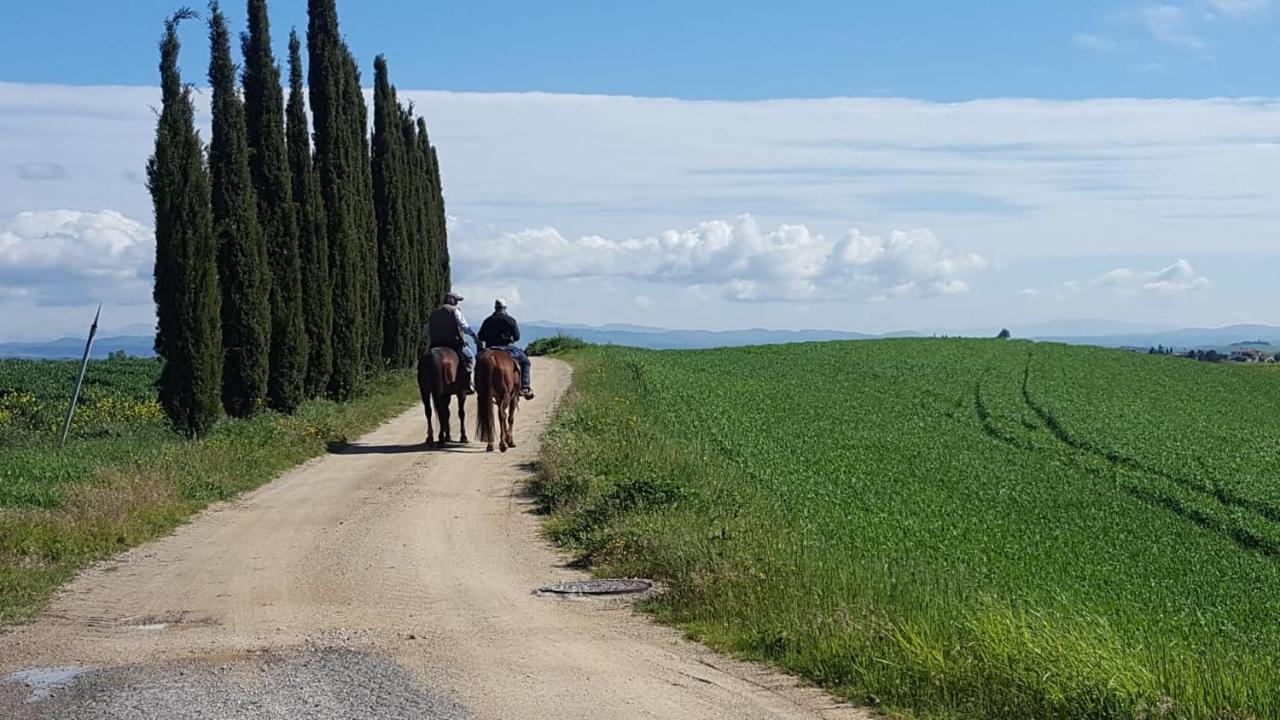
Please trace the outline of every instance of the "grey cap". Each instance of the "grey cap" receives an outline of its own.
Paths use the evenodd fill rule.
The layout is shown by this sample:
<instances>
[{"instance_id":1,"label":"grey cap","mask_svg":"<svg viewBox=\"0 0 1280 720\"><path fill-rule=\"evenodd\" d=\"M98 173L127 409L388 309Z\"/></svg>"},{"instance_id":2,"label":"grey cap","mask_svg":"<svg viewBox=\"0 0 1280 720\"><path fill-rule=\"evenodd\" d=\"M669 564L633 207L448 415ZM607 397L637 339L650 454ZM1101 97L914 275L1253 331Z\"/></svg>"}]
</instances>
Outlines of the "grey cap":
<instances>
[{"instance_id":1,"label":"grey cap","mask_svg":"<svg viewBox=\"0 0 1280 720\"><path fill-rule=\"evenodd\" d=\"M444 302L447 304L455 304L460 303L465 299L461 296L453 292L447 292L444 297Z\"/></svg>"}]
</instances>

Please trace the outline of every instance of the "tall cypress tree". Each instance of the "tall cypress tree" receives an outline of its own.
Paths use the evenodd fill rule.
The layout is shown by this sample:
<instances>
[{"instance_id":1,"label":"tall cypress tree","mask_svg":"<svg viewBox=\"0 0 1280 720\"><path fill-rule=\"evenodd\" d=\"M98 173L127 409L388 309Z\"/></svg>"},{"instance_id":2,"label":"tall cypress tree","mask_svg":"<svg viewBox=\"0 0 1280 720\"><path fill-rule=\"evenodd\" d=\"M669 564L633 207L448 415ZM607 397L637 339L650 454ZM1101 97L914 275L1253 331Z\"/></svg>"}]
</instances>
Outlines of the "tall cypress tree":
<instances>
[{"instance_id":1,"label":"tall cypress tree","mask_svg":"<svg viewBox=\"0 0 1280 720\"><path fill-rule=\"evenodd\" d=\"M307 397L316 397L327 389L333 363L331 339L333 312L325 214L318 181L312 159L311 141L303 89L303 74L299 40L296 32L291 32L289 45L290 87L287 109L287 135L293 199L298 219L304 323L308 340L307 366L304 386Z\"/></svg>"},{"instance_id":2,"label":"tall cypress tree","mask_svg":"<svg viewBox=\"0 0 1280 720\"><path fill-rule=\"evenodd\" d=\"M270 348L270 279L265 248L257 218L257 207L250 173L244 108L236 87L236 68L231 58L230 39L225 17L217 0L210 1L209 29L211 52L209 79L212 90L212 138L209 151L214 232L219 246L219 272L222 288L222 324L224 359L222 400L228 414L238 417L248 416L261 408L267 389Z\"/></svg>"},{"instance_id":3,"label":"tall cypress tree","mask_svg":"<svg viewBox=\"0 0 1280 720\"><path fill-rule=\"evenodd\" d=\"M195 15L183 9L166 21L160 48L162 107L157 124L155 149L147 164L148 185L154 204L156 247L154 298L157 311L157 333L154 347L163 364L158 385L159 402L175 428L192 438L206 434L220 414L222 359L219 319L221 302L217 270L217 253L210 210L210 182L204 164L203 147L196 129L190 89L183 86L177 64L180 48L176 26Z\"/></svg>"},{"instance_id":4,"label":"tall cypress tree","mask_svg":"<svg viewBox=\"0 0 1280 720\"><path fill-rule=\"evenodd\" d=\"M381 357L390 367L405 367L413 361L416 344L410 326L413 315L410 275L413 263L409 253L410 213L408 186L411 182L401 120L401 108L398 102L395 89L390 83L385 58L379 55L375 61L374 120L372 150L372 184L377 223L378 253L378 270L382 331Z\"/></svg>"},{"instance_id":5,"label":"tall cypress tree","mask_svg":"<svg viewBox=\"0 0 1280 720\"><path fill-rule=\"evenodd\" d=\"M423 165L419 158L412 103L398 108L404 167L404 200L406 208L406 272L404 280L406 285L404 322L408 325L404 340L412 361L422 350L423 334L420 329L427 316L422 311L422 282L427 270L424 238L425 218L424 195L422 191L421 172Z\"/></svg>"},{"instance_id":6,"label":"tall cypress tree","mask_svg":"<svg viewBox=\"0 0 1280 720\"><path fill-rule=\"evenodd\" d=\"M354 56L346 49L348 79L344 86L348 108L355 121L350 127L349 146L353 154L353 165L357 170L353 177L351 188L355 201L356 221L359 234L357 240L361 250L361 272L360 283L363 290L363 316L367 325L364 360L366 369L372 371L382 367L382 336L379 330L382 314L378 272L377 222L373 194L370 143L368 131L368 110L361 87L360 74Z\"/></svg>"},{"instance_id":7,"label":"tall cypress tree","mask_svg":"<svg viewBox=\"0 0 1280 720\"><path fill-rule=\"evenodd\" d=\"M244 99L250 167L257 198L257 210L271 273L271 343L267 400L270 406L283 412L293 412L305 397L304 383L307 365L307 337L303 321L298 228L285 135L284 101L279 69L273 56L266 0L248 0L248 33L242 35L242 47L245 63L243 74Z\"/></svg>"},{"instance_id":8,"label":"tall cypress tree","mask_svg":"<svg viewBox=\"0 0 1280 720\"><path fill-rule=\"evenodd\" d=\"M308 0L308 43L309 63L308 80L315 135L315 163L325 208L332 287L332 334L333 364L329 382L329 394L336 400L350 399L358 389L366 352L365 299L362 282L363 247L360 239L365 224L357 219L360 206L357 190L359 168L355 157L358 145L352 141L355 124L361 120L351 112L347 84L351 82L348 51L341 39L334 0Z\"/></svg>"},{"instance_id":9,"label":"tall cypress tree","mask_svg":"<svg viewBox=\"0 0 1280 720\"><path fill-rule=\"evenodd\" d=\"M451 289L451 275L447 231L447 218L444 201L441 177L436 149L430 144L424 119L420 117L418 121L419 142L426 160L428 226L431 234L431 247L430 258L435 294L441 295Z\"/></svg>"},{"instance_id":10,"label":"tall cypress tree","mask_svg":"<svg viewBox=\"0 0 1280 720\"><path fill-rule=\"evenodd\" d=\"M420 118L413 122L413 142L412 153L414 169L414 186L418 197L415 202L419 239L418 244L419 267L418 290L419 313L423 321L441 301L436 279L437 271L435 263L434 232L432 228L431 195L428 170L429 164L428 147L423 133L424 123Z\"/></svg>"},{"instance_id":11,"label":"tall cypress tree","mask_svg":"<svg viewBox=\"0 0 1280 720\"><path fill-rule=\"evenodd\" d=\"M431 146L429 156L429 170L433 199L432 209L434 216L435 242L435 259L437 278L441 294L451 289L451 272L447 230L447 218L440 167L436 148Z\"/></svg>"}]
</instances>

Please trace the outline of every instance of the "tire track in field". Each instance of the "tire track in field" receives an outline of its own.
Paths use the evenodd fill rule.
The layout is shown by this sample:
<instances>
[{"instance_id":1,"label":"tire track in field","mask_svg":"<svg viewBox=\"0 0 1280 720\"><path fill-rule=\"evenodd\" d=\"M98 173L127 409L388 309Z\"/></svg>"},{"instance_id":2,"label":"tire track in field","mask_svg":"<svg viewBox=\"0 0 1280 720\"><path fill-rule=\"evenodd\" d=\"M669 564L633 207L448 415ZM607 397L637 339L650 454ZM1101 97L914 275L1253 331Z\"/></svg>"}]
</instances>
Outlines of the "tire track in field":
<instances>
[{"instance_id":1,"label":"tire track in field","mask_svg":"<svg viewBox=\"0 0 1280 720\"><path fill-rule=\"evenodd\" d=\"M1231 493L1217 484L1209 485L1156 468L1118 452L1099 447L1071 433L1054 414L1036 400L1030 389L1031 356L1028 352L1021 389L1023 404L1032 412L1059 447L1062 455L1086 471L1096 475L1098 470L1081 461L1083 456L1100 460L1117 471L1117 484L1127 494L1145 504L1170 512L1232 541L1243 548L1271 557L1280 556L1280 511L1266 504ZM974 385L974 413L984 433L1002 443L1026 452L1037 453L1040 449L999 426L986 403L983 394L983 382L981 378ZM1146 480L1146 486L1138 484L1132 479L1136 476ZM1200 503L1208 504L1213 510L1197 508ZM1026 422L1027 429L1036 429Z\"/></svg>"}]
</instances>

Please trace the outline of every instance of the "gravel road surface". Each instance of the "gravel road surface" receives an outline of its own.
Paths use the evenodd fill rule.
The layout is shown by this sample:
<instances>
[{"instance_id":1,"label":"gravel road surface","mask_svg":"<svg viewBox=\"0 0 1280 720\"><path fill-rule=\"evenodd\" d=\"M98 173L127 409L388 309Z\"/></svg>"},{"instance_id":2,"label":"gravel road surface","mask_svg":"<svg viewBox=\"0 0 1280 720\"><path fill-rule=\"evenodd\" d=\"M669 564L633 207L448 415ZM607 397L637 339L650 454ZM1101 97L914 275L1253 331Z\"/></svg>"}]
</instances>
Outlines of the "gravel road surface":
<instances>
[{"instance_id":1,"label":"gravel road surface","mask_svg":"<svg viewBox=\"0 0 1280 720\"><path fill-rule=\"evenodd\" d=\"M18 720L184 718L495 718L700 718L869 718L766 668L722 658L633 612L626 600L557 599L533 593L541 585L584 577L542 539L525 486L552 409L569 385L569 368L558 361L535 359L536 400L522 404L515 432L519 447L511 452L487 454L476 444L438 452L421 448L426 426L419 406L339 452L311 461L235 501L211 508L172 534L85 571L64 590L34 624L0 631L0 717Z\"/></svg>"}]
</instances>

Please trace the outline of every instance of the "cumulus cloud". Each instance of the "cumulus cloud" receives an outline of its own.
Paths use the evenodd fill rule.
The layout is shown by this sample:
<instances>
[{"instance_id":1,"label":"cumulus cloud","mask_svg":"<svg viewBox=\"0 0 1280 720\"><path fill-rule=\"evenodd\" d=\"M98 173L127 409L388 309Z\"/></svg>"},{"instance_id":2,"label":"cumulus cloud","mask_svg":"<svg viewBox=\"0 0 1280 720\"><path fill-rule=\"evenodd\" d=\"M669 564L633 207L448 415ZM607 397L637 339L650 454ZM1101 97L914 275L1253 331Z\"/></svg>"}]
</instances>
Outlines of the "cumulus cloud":
<instances>
[{"instance_id":1,"label":"cumulus cloud","mask_svg":"<svg viewBox=\"0 0 1280 720\"><path fill-rule=\"evenodd\" d=\"M1128 293L1181 293L1200 289L1208 286L1209 280L1198 273L1186 259L1179 259L1174 263L1162 269L1148 271L1136 270L1122 267L1109 271L1096 280L1096 285Z\"/></svg>"},{"instance_id":2,"label":"cumulus cloud","mask_svg":"<svg viewBox=\"0 0 1280 720\"><path fill-rule=\"evenodd\" d=\"M523 304L520 288L516 285L509 283L491 283L468 281L462 281L454 285L454 291L466 298L466 305L470 312L487 311L495 300L499 298L503 299L510 308L517 309Z\"/></svg>"},{"instance_id":3,"label":"cumulus cloud","mask_svg":"<svg viewBox=\"0 0 1280 720\"><path fill-rule=\"evenodd\" d=\"M934 292L961 290L952 280L974 285L973 292L953 303L891 303L848 322L886 330L910 326L966 326L976 314L1001 312L1022 286L1041 288L1043 301L1053 297L1064 276L1088 283L1100 255L1198 257L1211 237L1215 254L1275 255L1274 231L1280 188L1272 176L1280 156L1280 103L1273 99L1116 99L1070 100L994 99L945 104L897 98L847 98L737 102L523 93L401 92L428 117L439 152L451 211L507 229L554 227L565 237L634 238L662 228L693 228L699 220L750 212L767 229L794 218L833 243L852 225L885 236L889 228L930 227L952 247L1009 263L1051 258L1065 263L1049 272L1041 262L1012 286L964 274L935 286ZM13 214L34 208L113 209L148 224L152 210L141 173L152 149L158 88L0 84L0 217L2 231ZM578 288L554 279L518 281L524 315L578 322L650 321L633 296L642 293L667 308L673 295L639 280L584 280ZM687 305L690 324L783 327L797 321L795 308L780 304L729 304L722 282L678 295L708 299ZM81 319L63 327L59 308L33 309L30 298L40 282L15 283L11 273L0 279L0 335L79 332ZM1240 310L1230 292L1244 292L1214 275L1215 293L1196 306L1204 321ZM62 165L69 176L56 182L23 182L15 172L17 162L37 159ZM1210 34L1208 0L1163 0L1188 9L1187 29ZM1112 292L1076 294L1072 314L1104 315ZM1104 36L1131 50L1127 30L1145 29L1106 24ZM197 95L199 125L208 139L207 92ZM514 279L495 272L482 282L498 288ZM86 294L69 275L60 292ZM956 196L993 199L985 209ZM151 314L145 303L135 306L137 322ZM1252 272L1258 263L1242 259L1234 267ZM138 265L140 276L150 275L149 256ZM1118 53L1119 64L1140 61Z\"/></svg>"},{"instance_id":4,"label":"cumulus cloud","mask_svg":"<svg viewBox=\"0 0 1280 720\"><path fill-rule=\"evenodd\" d=\"M149 303L151 298L151 265L154 255L154 237L151 230L115 211L87 212L69 210L21 211L0 229L0 295L48 306L85 304L103 299L122 304Z\"/></svg>"},{"instance_id":5,"label":"cumulus cloud","mask_svg":"<svg viewBox=\"0 0 1280 720\"><path fill-rule=\"evenodd\" d=\"M620 278L684 286L716 287L725 299L746 302L775 301L826 301L966 293L970 286L961 278L985 269L989 263L983 256L949 250L930 230L893 231L886 236L870 235L854 229L832 239L801 225L782 225L766 232L751 215L741 215L731 220L710 220L686 230L670 230L650 237L614 239L593 235L570 239L551 226L505 233L487 225L451 218L452 262L460 277L480 280L516 276L535 279Z\"/></svg>"}]
</instances>

